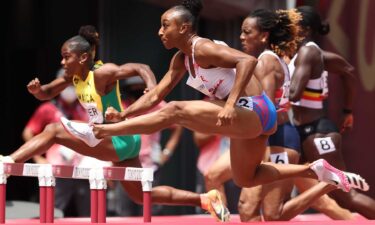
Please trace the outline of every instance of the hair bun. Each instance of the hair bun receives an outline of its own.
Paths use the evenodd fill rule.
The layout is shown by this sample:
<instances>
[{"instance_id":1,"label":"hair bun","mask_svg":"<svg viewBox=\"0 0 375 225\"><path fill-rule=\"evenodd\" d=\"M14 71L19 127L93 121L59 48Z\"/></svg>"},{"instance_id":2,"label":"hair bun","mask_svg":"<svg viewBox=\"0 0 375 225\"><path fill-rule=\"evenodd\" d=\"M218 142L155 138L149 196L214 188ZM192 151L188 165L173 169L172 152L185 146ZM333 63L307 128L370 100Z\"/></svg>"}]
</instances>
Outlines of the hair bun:
<instances>
[{"instance_id":1,"label":"hair bun","mask_svg":"<svg viewBox=\"0 0 375 225\"><path fill-rule=\"evenodd\" d=\"M324 35L328 34L330 30L330 27L328 23L322 23L319 29L319 34Z\"/></svg>"},{"instance_id":2,"label":"hair bun","mask_svg":"<svg viewBox=\"0 0 375 225\"><path fill-rule=\"evenodd\" d=\"M202 2L201 0L183 0L182 5L191 12L194 17L198 17L203 7Z\"/></svg>"},{"instance_id":3,"label":"hair bun","mask_svg":"<svg viewBox=\"0 0 375 225\"><path fill-rule=\"evenodd\" d=\"M91 25L84 25L86 26L81 26L79 30L78 34L84 38L89 42L91 46L95 46L99 45L99 40L98 33L95 27Z\"/></svg>"}]
</instances>

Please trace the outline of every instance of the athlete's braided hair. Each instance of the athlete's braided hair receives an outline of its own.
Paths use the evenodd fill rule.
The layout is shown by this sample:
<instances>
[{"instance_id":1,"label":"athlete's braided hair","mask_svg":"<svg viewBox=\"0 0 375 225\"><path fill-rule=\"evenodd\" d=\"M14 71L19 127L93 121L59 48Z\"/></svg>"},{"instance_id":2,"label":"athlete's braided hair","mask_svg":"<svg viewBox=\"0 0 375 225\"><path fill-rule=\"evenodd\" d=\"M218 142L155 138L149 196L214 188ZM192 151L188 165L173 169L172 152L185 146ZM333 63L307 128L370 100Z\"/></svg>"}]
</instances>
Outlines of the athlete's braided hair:
<instances>
[{"instance_id":1,"label":"athlete's braided hair","mask_svg":"<svg viewBox=\"0 0 375 225\"><path fill-rule=\"evenodd\" d=\"M301 18L301 16L294 10L278 10L275 12L269 10L263 9L259 9L252 12L248 17L257 19L257 25L261 31L265 32L269 32L269 46L277 55L281 56L292 56L296 52L297 46L301 39L298 34L299 34L299 28L298 24Z\"/></svg>"}]
</instances>

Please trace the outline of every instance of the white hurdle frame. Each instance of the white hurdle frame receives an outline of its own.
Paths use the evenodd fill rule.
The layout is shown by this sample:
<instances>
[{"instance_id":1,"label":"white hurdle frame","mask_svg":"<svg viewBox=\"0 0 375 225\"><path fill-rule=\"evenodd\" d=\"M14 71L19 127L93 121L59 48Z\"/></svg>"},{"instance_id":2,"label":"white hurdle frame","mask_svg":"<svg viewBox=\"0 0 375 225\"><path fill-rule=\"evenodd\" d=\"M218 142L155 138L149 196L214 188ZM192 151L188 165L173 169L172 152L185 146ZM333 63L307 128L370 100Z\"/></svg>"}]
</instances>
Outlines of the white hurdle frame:
<instances>
[{"instance_id":1,"label":"white hurdle frame","mask_svg":"<svg viewBox=\"0 0 375 225\"><path fill-rule=\"evenodd\" d=\"M94 168L80 167L61 165L42 164L22 163L0 163L0 224L5 224L5 219L6 185L8 176L19 176L38 177L39 182L40 200L40 223L54 223L54 194L55 178L86 179L90 181L90 191L91 199L90 203L91 215L91 223L106 223L106 194L107 184L106 180L133 181L138 181L142 183L143 197L143 206L144 222L151 223L151 193L153 178L153 170L149 168L121 167L110 167Z\"/></svg>"}]
</instances>

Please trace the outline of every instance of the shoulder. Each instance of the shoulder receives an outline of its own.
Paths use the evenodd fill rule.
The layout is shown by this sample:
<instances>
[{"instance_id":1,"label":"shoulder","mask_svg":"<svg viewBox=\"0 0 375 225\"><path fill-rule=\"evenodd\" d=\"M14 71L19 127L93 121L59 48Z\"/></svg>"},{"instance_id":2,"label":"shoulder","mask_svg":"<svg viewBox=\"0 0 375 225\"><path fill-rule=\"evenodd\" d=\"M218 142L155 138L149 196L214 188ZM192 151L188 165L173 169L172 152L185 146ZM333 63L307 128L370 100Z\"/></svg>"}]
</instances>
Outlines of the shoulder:
<instances>
[{"instance_id":1,"label":"shoulder","mask_svg":"<svg viewBox=\"0 0 375 225\"><path fill-rule=\"evenodd\" d=\"M111 74L116 72L118 70L119 66L113 63L106 63L104 64L100 67L97 69L93 71L95 75L95 76L99 76Z\"/></svg>"},{"instance_id":2,"label":"shoulder","mask_svg":"<svg viewBox=\"0 0 375 225\"><path fill-rule=\"evenodd\" d=\"M299 48L298 53L298 57L296 58L301 57L308 58L321 57L322 53L321 51L318 47L311 45L309 46L303 46Z\"/></svg>"},{"instance_id":3,"label":"shoulder","mask_svg":"<svg viewBox=\"0 0 375 225\"><path fill-rule=\"evenodd\" d=\"M228 48L228 46L223 44L216 43L213 41L209 39L205 38L200 38L197 42L195 46L195 50L196 54L198 54L202 52L206 52L213 51L217 50L221 48Z\"/></svg>"},{"instance_id":4,"label":"shoulder","mask_svg":"<svg viewBox=\"0 0 375 225\"><path fill-rule=\"evenodd\" d=\"M256 67L257 69L261 68L259 69L269 70L273 70L278 67L281 66L278 59L274 56L270 54L266 54L264 55L258 59L258 63Z\"/></svg>"},{"instance_id":5,"label":"shoulder","mask_svg":"<svg viewBox=\"0 0 375 225\"><path fill-rule=\"evenodd\" d=\"M118 68L118 65L117 65L113 63L106 63L102 65L101 64L100 68L99 68L94 71L99 71L99 72L111 70Z\"/></svg>"},{"instance_id":6,"label":"shoulder","mask_svg":"<svg viewBox=\"0 0 375 225\"><path fill-rule=\"evenodd\" d=\"M300 63L309 62L317 62L321 60L322 58L322 52L317 47L313 46L302 46L298 51L298 55L296 59L296 62Z\"/></svg>"},{"instance_id":7,"label":"shoulder","mask_svg":"<svg viewBox=\"0 0 375 225\"><path fill-rule=\"evenodd\" d=\"M258 63L262 63L267 64L265 63L270 62L274 63L276 62L278 63L279 61L277 56L272 54L264 54L259 58L258 59Z\"/></svg>"},{"instance_id":8,"label":"shoulder","mask_svg":"<svg viewBox=\"0 0 375 225\"><path fill-rule=\"evenodd\" d=\"M171 61L171 65L173 68L177 68L184 67L185 69L184 59L185 61L185 54L183 52L179 51L177 51L174 55Z\"/></svg>"}]
</instances>

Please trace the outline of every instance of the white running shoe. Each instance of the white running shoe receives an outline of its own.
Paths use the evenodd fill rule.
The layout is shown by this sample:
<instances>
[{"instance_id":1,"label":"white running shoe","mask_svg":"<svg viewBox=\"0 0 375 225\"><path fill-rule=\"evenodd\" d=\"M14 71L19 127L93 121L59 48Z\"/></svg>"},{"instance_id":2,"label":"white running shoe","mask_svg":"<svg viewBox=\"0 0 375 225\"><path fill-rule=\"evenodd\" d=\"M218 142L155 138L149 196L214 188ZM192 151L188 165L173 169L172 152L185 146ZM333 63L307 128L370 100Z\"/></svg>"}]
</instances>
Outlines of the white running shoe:
<instances>
[{"instance_id":1,"label":"white running shoe","mask_svg":"<svg viewBox=\"0 0 375 225\"><path fill-rule=\"evenodd\" d=\"M100 143L103 139L97 139L94 134L92 129L94 128L86 123L76 122L74 122L69 120L64 117L61 117L60 120L62 124L66 131L76 138L80 139L81 140L91 147L94 147Z\"/></svg>"},{"instance_id":2,"label":"white running shoe","mask_svg":"<svg viewBox=\"0 0 375 225\"><path fill-rule=\"evenodd\" d=\"M322 181L336 186L346 192L349 192L351 187L346 176L345 175L343 171L337 169L329 164L326 160L322 159L319 159L310 164L310 168L317 174L319 181Z\"/></svg>"},{"instance_id":3,"label":"white running shoe","mask_svg":"<svg viewBox=\"0 0 375 225\"><path fill-rule=\"evenodd\" d=\"M364 191L368 191L370 187L369 186L365 179L360 176L360 175L348 172L344 172L345 175L349 182L351 188L355 188Z\"/></svg>"},{"instance_id":4,"label":"white running shoe","mask_svg":"<svg viewBox=\"0 0 375 225\"><path fill-rule=\"evenodd\" d=\"M10 156L6 156L0 155L0 162L3 163L15 163L15 162Z\"/></svg>"}]
</instances>

